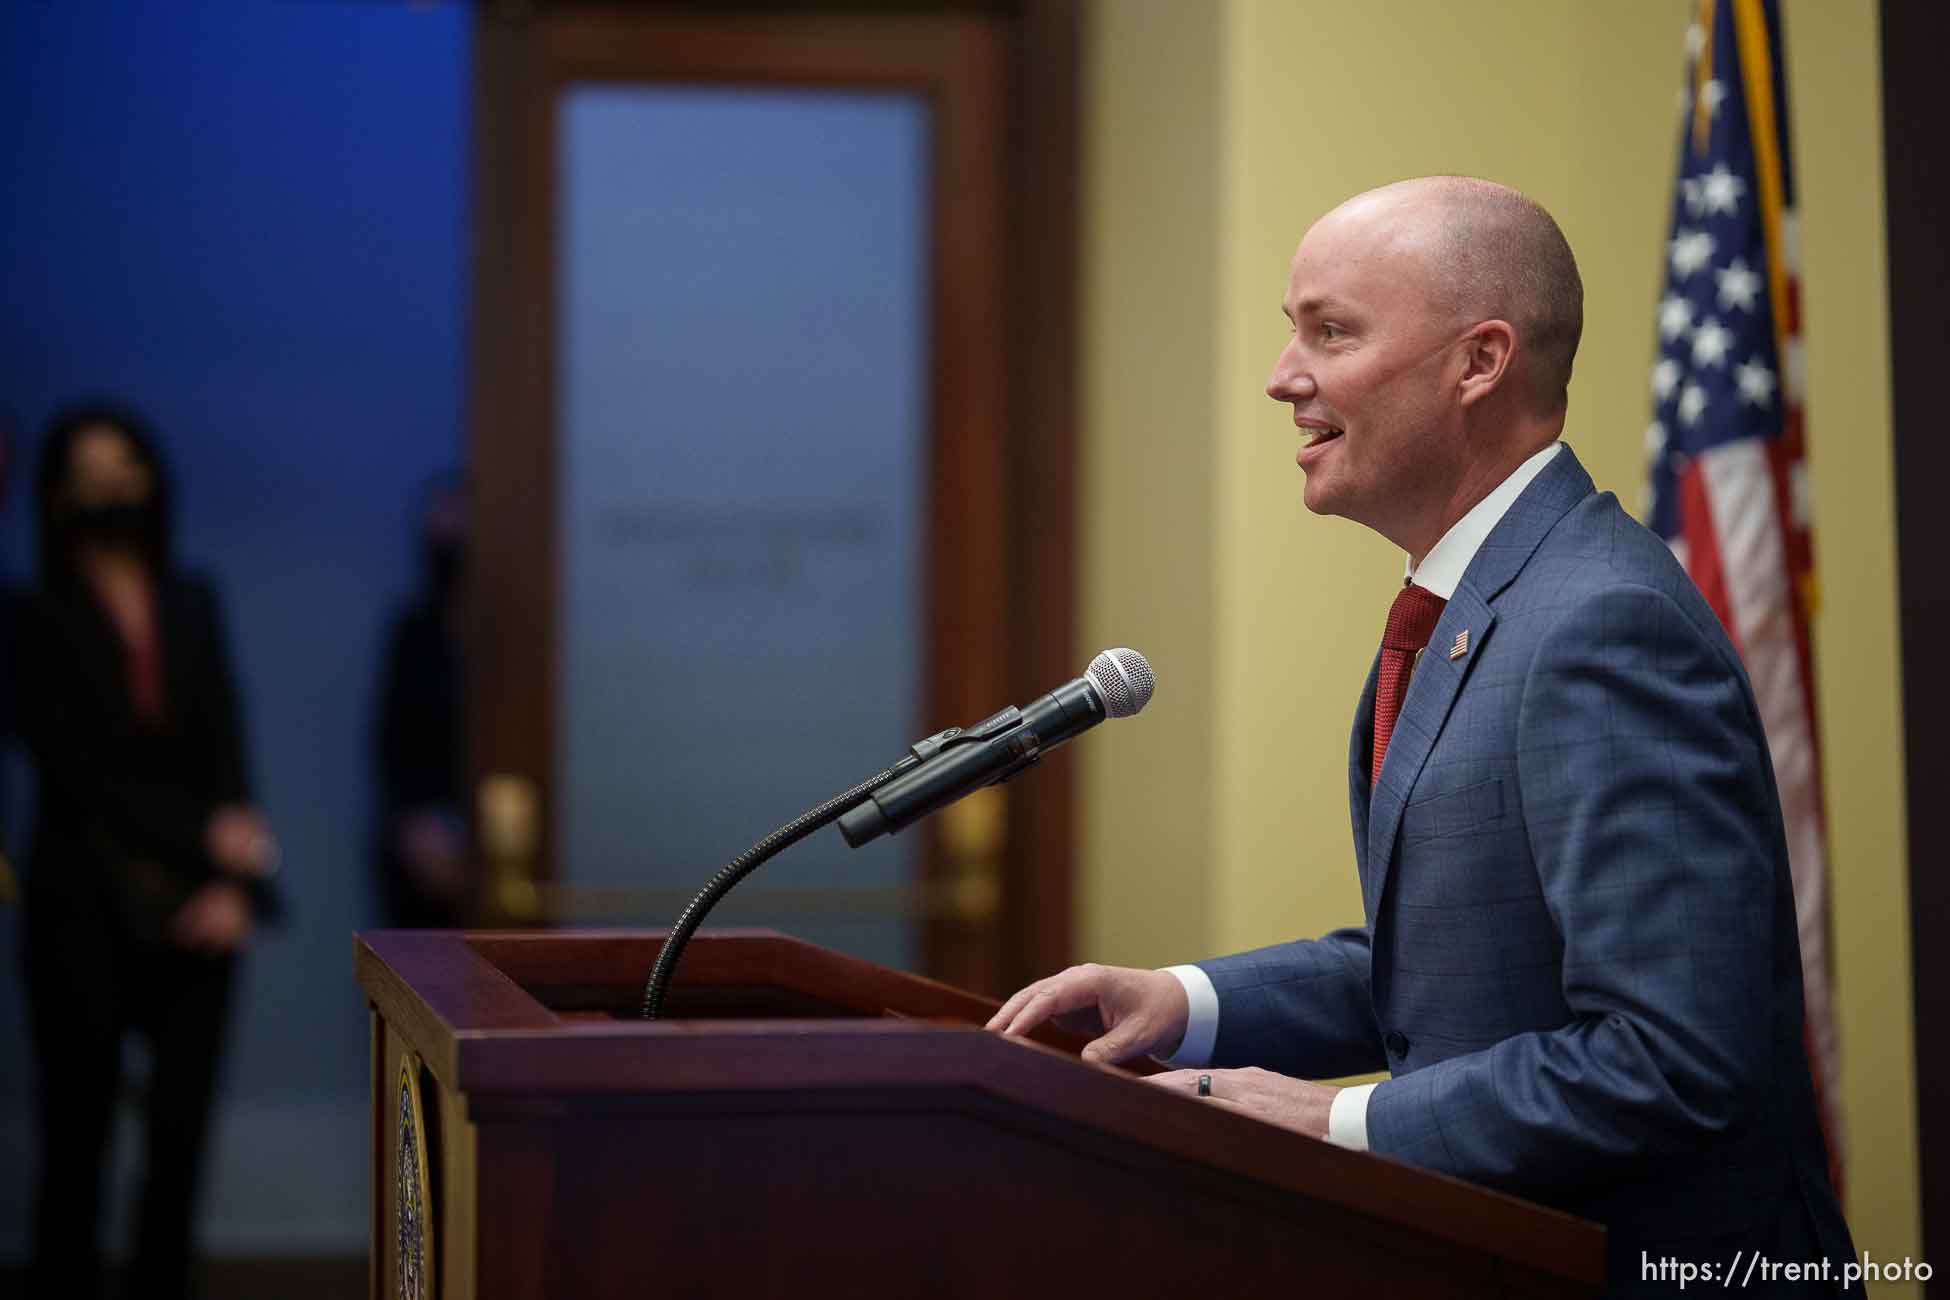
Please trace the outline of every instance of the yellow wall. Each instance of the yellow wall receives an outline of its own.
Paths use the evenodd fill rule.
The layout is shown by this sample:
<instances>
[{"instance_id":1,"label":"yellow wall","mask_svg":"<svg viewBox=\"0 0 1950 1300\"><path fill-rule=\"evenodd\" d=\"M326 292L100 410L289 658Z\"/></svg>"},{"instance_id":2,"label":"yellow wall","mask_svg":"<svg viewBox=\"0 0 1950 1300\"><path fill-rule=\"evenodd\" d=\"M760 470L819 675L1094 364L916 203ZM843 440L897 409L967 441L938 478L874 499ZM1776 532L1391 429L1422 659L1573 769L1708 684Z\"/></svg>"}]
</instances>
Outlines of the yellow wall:
<instances>
[{"instance_id":1,"label":"yellow wall","mask_svg":"<svg viewBox=\"0 0 1950 1300\"><path fill-rule=\"evenodd\" d=\"M1079 943L1090 959L1154 965L1320 931L1359 918L1344 787L1351 712L1402 558L1365 529L1304 512L1289 420L1260 390L1286 329L1279 309L1288 255L1310 221L1350 193L1403 176L1442 171L1487 175L1525 189L1555 212L1580 258L1588 312L1566 434L1600 486L1638 502L1652 337L1677 132L1675 104L1689 0L1528 0L1468 8L1434 0L1355 6L1285 0L1097 0L1090 12L1085 98L1083 649L1128 642L1154 659L1161 687L1147 714L1079 760L1084 771ZM1850 1214L1860 1245L1880 1257L1918 1253L1893 541L1875 6L1788 0L1786 18L1800 185L1813 486L1826 599L1817 629L1851 1167Z\"/></svg>"},{"instance_id":2,"label":"yellow wall","mask_svg":"<svg viewBox=\"0 0 1950 1300\"><path fill-rule=\"evenodd\" d=\"M1214 458L1207 434L1215 398L1213 336L1218 298L1210 263L1217 241L1219 35L1214 8L1170 0L1131 0L1094 25L1085 47L1087 95L1083 114L1089 195L1081 233L1084 320L1080 349L1088 428L1080 449L1081 634L1092 651L1117 644L1140 648L1173 690L1156 698L1143 717L1157 726L1131 726L1080 766L1082 837L1078 941L1082 952L1184 952L1207 934L1213 770L1208 706L1213 692L1213 521L1209 497ZM1122 809L1174 810L1172 815L1128 818Z\"/></svg>"}]
</instances>

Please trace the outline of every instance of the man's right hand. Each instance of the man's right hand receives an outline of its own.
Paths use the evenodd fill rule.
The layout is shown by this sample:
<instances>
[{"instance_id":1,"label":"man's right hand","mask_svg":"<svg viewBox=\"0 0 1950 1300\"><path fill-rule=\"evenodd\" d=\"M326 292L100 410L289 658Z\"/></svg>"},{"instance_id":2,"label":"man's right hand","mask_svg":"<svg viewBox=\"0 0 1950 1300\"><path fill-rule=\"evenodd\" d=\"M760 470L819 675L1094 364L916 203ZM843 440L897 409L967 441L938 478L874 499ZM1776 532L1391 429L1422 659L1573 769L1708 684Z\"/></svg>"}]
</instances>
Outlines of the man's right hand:
<instances>
[{"instance_id":1,"label":"man's right hand","mask_svg":"<svg viewBox=\"0 0 1950 1300\"><path fill-rule=\"evenodd\" d=\"M1168 972L1085 964L1033 983L1012 995L985 1028L1008 1035L1024 1035L1046 1022L1091 1037L1082 1058L1094 1064L1115 1064L1146 1054L1169 1056L1183 1040L1189 1017L1189 1001L1180 980Z\"/></svg>"}]
</instances>

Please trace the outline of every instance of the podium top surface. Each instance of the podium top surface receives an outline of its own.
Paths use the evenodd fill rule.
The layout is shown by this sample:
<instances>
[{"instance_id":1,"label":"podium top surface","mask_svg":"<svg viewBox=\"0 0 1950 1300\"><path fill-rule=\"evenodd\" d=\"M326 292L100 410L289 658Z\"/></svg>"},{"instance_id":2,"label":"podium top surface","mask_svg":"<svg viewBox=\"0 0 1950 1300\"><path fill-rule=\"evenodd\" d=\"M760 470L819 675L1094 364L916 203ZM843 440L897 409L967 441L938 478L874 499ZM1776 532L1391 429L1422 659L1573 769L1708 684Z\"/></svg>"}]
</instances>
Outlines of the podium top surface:
<instances>
[{"instance_id":1,"label":"podium top surface","mask_svg":"<svg viewBox=\"0 0 1950 1300\"><path fill-rule=\"evenodd\" d=\"M637 1018L643 987L666 934L661 930L489 931L380 931L355 935L355 971L369 1003L419 1053L433 1074L479 1109L538 1097L602 1105L673 1095L778 1091L950 1091L981 1096L1029 1122L1073 1125L1498 1256L1521 1268L1596 1286L1604 1279L1603 1229L1583 1220L1393 1160L1336 1147L1145 1083L1139 1070L1100 1068L1076 1059L1080 1041L1054 1031L1031 1041L1004 1038L981 1029L999 1005L989 999L761 929L700 930L677 965L664 1020Z\"/></svg>"}]
</instances>

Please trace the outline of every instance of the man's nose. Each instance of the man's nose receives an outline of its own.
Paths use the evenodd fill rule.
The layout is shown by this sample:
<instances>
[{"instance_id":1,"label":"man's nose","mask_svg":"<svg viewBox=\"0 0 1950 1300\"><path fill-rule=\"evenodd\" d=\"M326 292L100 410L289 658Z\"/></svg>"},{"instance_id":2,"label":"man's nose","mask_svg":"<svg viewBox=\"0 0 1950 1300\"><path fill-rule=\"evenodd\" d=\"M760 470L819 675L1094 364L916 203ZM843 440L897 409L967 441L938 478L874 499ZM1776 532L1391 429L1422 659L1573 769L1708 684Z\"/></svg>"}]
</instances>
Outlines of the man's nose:
<instances>
[{"instance_id":1,"label":"man's nose","mask_svg":"<svg viewBox=\"0 0 1950 1300\"><path fill-rule=\"evenodd\" d=\"M1280 354L1265 387L1268 396L1277 401L1310 400L1316 393L1316 384L1296 355L1296 348L1290 343Z\"/></svg>"}]
</instances>

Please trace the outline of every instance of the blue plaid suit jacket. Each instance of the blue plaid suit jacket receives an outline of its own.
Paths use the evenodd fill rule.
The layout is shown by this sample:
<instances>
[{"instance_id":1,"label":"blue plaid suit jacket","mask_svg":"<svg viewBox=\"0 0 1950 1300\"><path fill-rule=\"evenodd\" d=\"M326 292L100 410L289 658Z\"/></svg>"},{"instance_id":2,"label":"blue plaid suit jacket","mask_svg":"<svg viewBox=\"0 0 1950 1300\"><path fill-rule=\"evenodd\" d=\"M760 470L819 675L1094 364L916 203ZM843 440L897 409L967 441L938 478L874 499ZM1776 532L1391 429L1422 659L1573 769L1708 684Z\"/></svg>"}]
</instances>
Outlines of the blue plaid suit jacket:
<instances>
[{"instance_id":1,"label":"blue plaid suit jacket","mask_svg":"<svg viewBox=\"0 0 1950 1300\"><path fill-rule=\"evenodd\" d=\"M1365 924L1321 937L1202 962L1221 999L1214 1065L1261 1067L1315 1079L1389 1069L1366 1114L1371 1150L1576 1212L1610 1226L1617 1283L1643 1243L1779 1232L1847 1259L1852 1249L1830 1186L1804 1047L1800 956L1783 826L1761 719L1739 659L1714 614L1666 547L1594 486L1567 446L1526 488L1471 561L1416 668L1371 799L1372 673L1353 723L1348 785ZM1467 652L1452 660L1448 652L1466 629Z\"/></svg>"}]
</instances>

